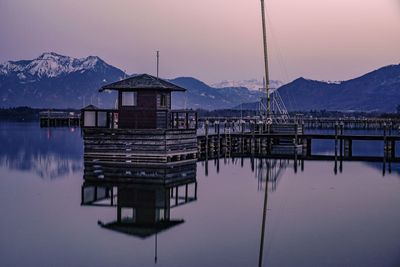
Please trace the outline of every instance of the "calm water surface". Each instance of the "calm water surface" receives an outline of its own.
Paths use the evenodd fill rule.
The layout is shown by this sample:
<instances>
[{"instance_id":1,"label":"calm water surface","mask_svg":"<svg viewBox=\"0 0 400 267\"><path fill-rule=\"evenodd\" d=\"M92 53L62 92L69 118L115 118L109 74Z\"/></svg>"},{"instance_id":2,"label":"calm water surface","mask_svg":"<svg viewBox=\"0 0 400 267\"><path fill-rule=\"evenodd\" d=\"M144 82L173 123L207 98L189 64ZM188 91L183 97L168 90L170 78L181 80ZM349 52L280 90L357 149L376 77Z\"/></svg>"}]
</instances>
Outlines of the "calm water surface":
<instances>
[{"instance_id":1,"label":"calm water surface","mask_svg":"<svg viewBox=\"0 0 400 267\"><path fill-rule=\"evenodd\" d=\"M98 225L98 221L110 222L116 219L116 207L81 206L81 191L83 180L83 145L79 129L41 129L35 124L0 124L0 135L2 143L0 150L0 266L258 266L259 257L264 197L268 196L264 247L262 252L263 266L400 266L400 166L395 164L383 176L382 163L344 162L341 170L335 175L333 162L307 161L295 171L292 161L274 161L243 159L223 159L197 163L197 200L171 209L171 218L184 220L184 222L157 234L142 238L105 229ZM267 164L274 165L272 181L266 185L265 180ZM321 144L316 149L322 153L327 153L329 144ZM373 152L380 153L378 146Z\"/></svg>"}]
</instances>

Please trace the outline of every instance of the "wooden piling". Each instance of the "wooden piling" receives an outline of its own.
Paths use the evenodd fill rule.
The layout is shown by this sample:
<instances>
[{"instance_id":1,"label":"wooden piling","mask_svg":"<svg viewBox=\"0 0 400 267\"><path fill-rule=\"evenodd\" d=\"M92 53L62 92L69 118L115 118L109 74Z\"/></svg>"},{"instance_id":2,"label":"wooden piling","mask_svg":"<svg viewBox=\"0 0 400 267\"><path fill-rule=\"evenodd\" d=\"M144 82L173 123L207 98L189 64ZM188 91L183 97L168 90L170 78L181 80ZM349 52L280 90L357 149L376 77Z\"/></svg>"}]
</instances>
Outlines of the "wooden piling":
<instances>
[{"instance_id":1,"label":"wooden piling","mask_svg":"<svg viewBox=\"0 0 400 267\"><path fill-rule=\"evenodd\" d=\"M335 161L337 160L336 157L337 158L338 142L338 122L336 122L335 125Z\"/></svg>"},{"instance_id":2,"label":"wooden piling","mask_svg":"<svg viewBox=\"0 0 400 267\"><path fill-rule=\"evenodd\" d=\"M342 121L340 124L340 137L341 135L340 140L340 158L343 158L343 133L344 125Z\"/></svg>"}]
</instances>

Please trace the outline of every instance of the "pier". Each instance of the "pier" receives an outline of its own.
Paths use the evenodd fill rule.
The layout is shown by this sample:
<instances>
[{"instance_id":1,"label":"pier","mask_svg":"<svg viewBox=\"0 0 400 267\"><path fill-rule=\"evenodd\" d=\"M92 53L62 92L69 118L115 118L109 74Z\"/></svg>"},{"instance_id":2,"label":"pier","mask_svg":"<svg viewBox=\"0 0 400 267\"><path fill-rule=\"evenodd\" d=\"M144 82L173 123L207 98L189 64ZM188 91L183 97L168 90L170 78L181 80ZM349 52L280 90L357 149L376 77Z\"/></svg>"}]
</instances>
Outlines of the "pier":
<instances>
[{"instance_id":1,"label":"pier","mask_svg":"<svg viewBox=\"0 0 400 267\"><path fill-rule=\"evenodd\" d=\"M316 118L293 116L286 121L289 123L302 125L306 129L335 129L336 125L343 125L344 129L349 130L349 129L358 130L376 130L386 128L394 130L400 130L400 117L396 118L377 118L351 117L347 118L339 117L338 118L332 117L316 117ZM252 116L254 117L199 117L199 125L204 127L204 125L207 121L210 126L214 126L216 124L220 124L227 127L235 127L236 131L243 124L245 128L249 129L249 125L254 124L258 124L259 118Z\"/></svg>"},{"instance_id":2,"label":"pier","mask_svg":"<svg viewBox=\"0 0 400 267\"><path fill-rule=\"evenodd\" d=\"M198 148L200 154L207 154L208 157L215 157L217 155L252 156L267 156L273 158L292 158L296 157L308 160L332 160L337 159L359 161L376 161L381 162L386 159L395 162L400 162L400 157L396 155L396 143L400 141L400 136L363 135L359 135L345 134L341 135L329 134L301 134L297 135L289 134L268 134L234 133L232 134L215 134L198 136ZM356 141L382 141L382 149L384 156L353 155L353 143ZM270 145L280 138L291 139L295 141L297 139L300 144L304 144L301 152L287 153L283 149L280 151L273 151ZM312 153L312 146L315 140L329 140L334 141L332 148L334 155L320 155Z\"/></svg>"},{"instance_id":3,"label":"pier","mask_svg":"<svg viewBox=\"0 0 400 267\"><path fill-rule=\"evenodd\" d=\"M279 133L275 133L272 127L254 124L247 127L243 122L236 131L229 127L223 127L222 132L219 124L214 125L213 133L209 134L209 125L206 121L204 132L197 136L198 142L198 149L200 154L209 154L211 155L225 152L228 153L238 153L250 155L263 155L283 157L301 157L304 159L334 159L339 157L344 160L354 160L377 161L389 160L395 162L399 162L400 158L396 155L396 143L400 141L400 135L385 125L382 134L349 134L344 132L344 125L336 123L334 133L305 133L304 128L300 128L293 133L280 129ZM383 156L357 155L353 155L353 143L359 141L380 141L382 145ZM313 155L312 151L313 143L318 140L329 140L333 142L332 149L335 155ZM293 145L301 145L300 149L293 149ZM281 144L278 146L274 146L274 144ZM232 126L232 124L227 125Z\"/></svg>"},{"instance_id":4,"label":"pier","mask_svg":"<svg viewBox=\"0 0 400 267\"><path fill-rule=\"evenodd\" d=\"M40 128L41 127L76 127L80 126L80 113L71 112L65 111L53 111L47 110L49 111L43 111L39 113Z\"/></svg>"},{"instance_id":5,"label":"pier","mask_svg":"<svg viewBox=\"0 0 400 267\"><path fill-rule=\"evenodd\" d=\"M310 160L333 160L338 158L342 160L383 161L400 162L400 158L396 153L396 145L400 141L400 137L397 127L398 122L394 120L383 120L377 119L363 120L363 127L355 120L343 121L330 119L325 122L326 128L316 128L328 131L324 133L316 133L312 131L311 122L306 120L294 120L290 123L285 125L277 125L261 122L255 118L239 119L220 118L216 119L198 119L194 111L178 111L170 110L165 121L166 129L142 130L134 129L118 129L118 123L114 118L118 117L118 110L108 110L92 109L85 112L92 112L91 116L95 119L91 127L85 127L85 150L88 159L123 164L145 161L149 164L157 162L165 163L184 160L195 160L203 154L207 154L211 157L217 154L235 154L290 158L295 157ZM354 144L360 141L378 142L383 156L377 156L354 154ZM323 155L313 154L313 146L320 140L331 141L333 155ZM379 130L373 133L354 133L356 129ZM166 157L165 151L169 151Z\"/></svg>"},{"instance_id":6,"label":"pier","mask_svg":"<svg viewBox=\"0 0 400 267\"><path fill-rule=\"evenodd\" d=\"M217 120L211 122L208 120L198 123L202 127L198 132L198 150L200 154L214 155L220 153L240 154L290 158L295 156L305 159L311 159L328 160L338 158L345 160L354 160L377 161L389 160L395 162L400 161L399 157L396 154L396 143L400 141L400 136L394 128L393 124L382 122L382 132L376 134L350 133L344 133L348 130L355 130L353 129L346 129L344 123L335 122L332 133L305 133L305 125L304 121L299 120L291 124L281 125L277 126L259 122L253 119L252 120L224 121L221 123ZM380 141L382 145L383 156L358 155L354 155L353 150L353 143L358 141L369 141L373 142ZM334 151L334 155L314 155L312 152L313 143L318 140L332 141L332 151ZM288 129L291 127L295 129Z\"/></svg>"}]
</instances>

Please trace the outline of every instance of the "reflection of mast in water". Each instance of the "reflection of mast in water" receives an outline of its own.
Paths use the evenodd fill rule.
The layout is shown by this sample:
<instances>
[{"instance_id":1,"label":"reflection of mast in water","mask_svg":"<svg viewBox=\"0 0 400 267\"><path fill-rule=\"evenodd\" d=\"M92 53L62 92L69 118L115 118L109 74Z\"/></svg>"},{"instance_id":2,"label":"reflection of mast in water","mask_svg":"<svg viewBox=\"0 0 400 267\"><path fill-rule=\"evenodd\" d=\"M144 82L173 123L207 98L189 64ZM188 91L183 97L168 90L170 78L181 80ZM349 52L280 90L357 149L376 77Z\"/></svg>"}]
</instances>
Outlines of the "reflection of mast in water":
<instances>
[{"instance_id":1,"label":"reflection of mast in water","mask_svg":"<svg viewBox=\"0 0 400 267\"><path fill-rule=\"evenodd\" d=\"M271 183L272 187L272 191L276 191L277 184L284 171L289 164L289 160L279 159L255 159L254 165L256 165L255 174L258 180L259 190L263 190L263 183L265 184L264 189L264 196L263 209L261 231L260 245L259 256L259 262L258 266L261 267L263 262L263 253L264 247L265 231L267 211L268 198L269 184Z\"/></svg>"},{"instance_id":2,"label":"reflection of mast in water","mask_svg":"<svg viewBox=\"0 0 400 267\"><path fill-rule=\"evenodd\" d=\"M268 191L268 184L270 176L270 171L269 173L270 165L270 159L267 159L266 162L267 167L265 188L264 196L263 213L262 219L261 234L260 246L259 257L259 262L258 266L260 267L262 266L263 258L264 239L265 233L266 215L267 211Z\"/></svg>"},{"instance_id":3,"label":"reflection of mast in water","mask_svg":"<svg viewBox=\"0 0 400 267\"><path fill-rule=\"evenodd\" d=\"M158 234L156 231L155 238L155 263L157 263L157 254L158 250L157 241L157 234Z\"/></svg>"}]
</instances>

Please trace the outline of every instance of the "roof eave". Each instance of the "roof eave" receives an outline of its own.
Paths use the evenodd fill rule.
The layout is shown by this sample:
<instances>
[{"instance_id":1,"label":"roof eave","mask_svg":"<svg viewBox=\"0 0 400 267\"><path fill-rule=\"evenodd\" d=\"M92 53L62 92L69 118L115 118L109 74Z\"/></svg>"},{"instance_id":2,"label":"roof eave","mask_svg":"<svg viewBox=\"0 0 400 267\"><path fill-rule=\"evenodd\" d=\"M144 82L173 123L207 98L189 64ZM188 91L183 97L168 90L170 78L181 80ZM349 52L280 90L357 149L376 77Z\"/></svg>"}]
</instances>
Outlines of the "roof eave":
<instances>
[{"instance_id":1,"label":"roof eave","mask_svg":"<svg viewBox=\"0 0 400 267\"><path fill-rule=\"evenodd\" d=\"M99 89L99 92L102 92L106 90L112 90L123 91L147 89L148 90L160 90L184 92L187 90L181 87L166 80L146 74L136 76L132 77L119 81L104 85Z\"/></svg>"},{"instance_id":2,"label":"roof eave","mask_svg":"<svg viewBox=\"0 0 400 267\"><path fill-rule=\"evenodd\" d=\"M107 90L125 91L132 90L148 89L155 90L165 90L179 92L183 92L187 91L187 89L178 87L177 88L173 88L153 87L142 87L138 88L120 87L111 87L105 86L103 87L102 87L97 91L102 92L103 92Z\"/></svg>"}]
</instances>

